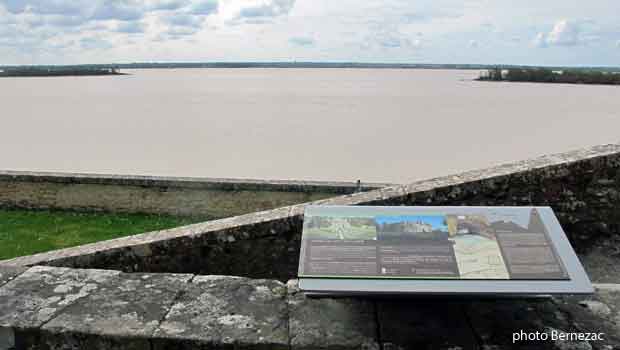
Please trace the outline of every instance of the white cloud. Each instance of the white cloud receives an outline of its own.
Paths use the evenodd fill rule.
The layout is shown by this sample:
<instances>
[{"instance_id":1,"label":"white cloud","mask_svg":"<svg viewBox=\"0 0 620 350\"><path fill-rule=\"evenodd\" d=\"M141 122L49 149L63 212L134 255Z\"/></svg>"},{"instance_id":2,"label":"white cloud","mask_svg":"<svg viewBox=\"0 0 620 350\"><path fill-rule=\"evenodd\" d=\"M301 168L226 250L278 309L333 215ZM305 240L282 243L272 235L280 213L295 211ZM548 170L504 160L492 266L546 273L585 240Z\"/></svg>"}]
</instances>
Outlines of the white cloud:
<instances>
[{"instance_id":1,"label":"white cloud","mask_svg":"<svg viewBox=\"0 0 620 350\"><path fill-rule=\"evenodd\" d=\"M136 21L129 22L123 21L117 23L116 28L115 28L117 32L124 33L143 33L145 30L143 23Z\"/></svg>"},{"instance_id":2,"label":"white cloud","mask_svg":"<svg viewBox=\"0 0 620 350\"><path fill-rule=\"evenodd\" d=\"M581 34L581 27L579 21L573 21L566 19L563 19L556 21L551 31L547 33L541 32L534 38L533 43L536 47L561 46L575 46L585 41ZM594 39L596 37L590 37L590 39Z\"/></svg>"},{"instance_id":3,"label":"white cloud","mask_svg":"<svg viewBox=\"0 0 620 350\"><path fill-rule=\"evenodd\" d=\"M220 0L218 10L224 19L230 21L237 21L241 22L245 21L252 22L256 22L267 21L273 18L288 14L295 4L295 0Z\"/></svg>"},{"instance_id":4,"label":"white cloud","mask_svg":"<svg viewBox=\"0 0 620 350\"><path fill-rule=\"evenodd\" d=\"M540 32L540 33L537 34L533 41L533 45L537 47L546 47L547 45L547 38L545 33Z\"/></svg>"},{"instance_id":5,"label":"white cloud","mask_svg":"<svg viewBox=\"0 0 620 350\"><path fill-rule=\"evenodd\" d=\"M21 63L52 63L178 60L296 60L423 62L459 62L544 64L617 64L620 29L615 12L618 0L599 0L581 3L577 6L564 0L549 0L542 4L497 1L483 3L478 0L459 2L451 0L123 0L0 0L0 64ZM528 51L530 44L553 49ZM486 49L483 57L479 49Z\"/></svg>"},{"instance_id":6,"label":"white cloud","mask_svg":"<svg viewBox=\"0 0 620 350\"><path fill-rule=\"evenodd\" d=\"M203 15L207 15L212 14L218 11L219 4L217 0L205 0L201 1L195 1L191 4L190 9L191 14Z\"/></svg>"},{"instance_id":7,"label":"white cloud","mask_svg":"<svg viewBox=\"0 0 620 350\"><path fill-rule=\"evenodd\" d=\"M551 45L562 45L569 46L576 45L579 40L579 34L580 30L579 25L575 22L570 21L565 19L563 19L556 22L553 28L547 36L547 42Z\"/></svg>"},{"instance_id":8,"label":"white cloud","mask_svg":"<svg viewBox=\"0 0 620 350\"><path fill-rule=\"evenodd\" d=\"M190 1L188 0L147 0L146 5L147 3L147 8L153 11L166 10L176 10L187 6Z\"/></svg>"},{"instance_id":9,"label":"white cloud","mask_svg":"<svg viewBox=\"0 0 620 350\"><path fill-rule=\"evenodd\" d=\"M16 14L26 12L41 14L50 14L73 15L82 14L86 12L92 11L92 6L88 3L92 3L87 0L5 0L0 2L10 12Z\"/></svg>"}]
</instances>

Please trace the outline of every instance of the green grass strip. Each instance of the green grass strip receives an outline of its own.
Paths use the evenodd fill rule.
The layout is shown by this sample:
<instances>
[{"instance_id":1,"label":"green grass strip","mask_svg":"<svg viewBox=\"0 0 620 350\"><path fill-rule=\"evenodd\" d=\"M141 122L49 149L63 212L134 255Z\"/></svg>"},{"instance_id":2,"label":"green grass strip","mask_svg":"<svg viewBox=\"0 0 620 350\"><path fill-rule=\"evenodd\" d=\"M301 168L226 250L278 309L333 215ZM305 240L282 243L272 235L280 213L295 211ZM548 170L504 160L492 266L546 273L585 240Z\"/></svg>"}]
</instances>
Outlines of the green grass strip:
<instances>
[{"instance_id":1,"label":"green grass strip","mask_svg":"<svg viewBox=\"0 0 620 350\"><path fill-rule=\"evenodd\" d=\"M185 218L163 215L133 214L87 213L41 210L0 209L0 260L85 244L152 231L170 228L207 220L209 218Z\"/></svg>"}]
</instances>

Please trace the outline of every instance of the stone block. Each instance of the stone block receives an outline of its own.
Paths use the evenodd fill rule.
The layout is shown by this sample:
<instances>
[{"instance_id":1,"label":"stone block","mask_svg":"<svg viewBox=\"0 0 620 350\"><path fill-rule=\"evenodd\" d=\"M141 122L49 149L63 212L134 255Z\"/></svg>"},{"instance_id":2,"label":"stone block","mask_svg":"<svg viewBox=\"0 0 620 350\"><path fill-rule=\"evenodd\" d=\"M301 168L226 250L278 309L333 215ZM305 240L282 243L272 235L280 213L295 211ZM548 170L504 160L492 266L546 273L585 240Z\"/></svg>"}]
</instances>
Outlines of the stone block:
<instances>
[{"instance_id":1,"label":"stone block","mask_svg":"<svg viewBox=\"0 0 620 350\"><path fill-rule=\"evenodd\" d=\"M600 292L591 297L578 296L568 297L559 297L535 300L516 299L479 301L468 303L466 309L473 328L483 348L494 349L514 349L595 350L616 349L620 347L620 328L618 324L619 317L617 311L618 295L613 297ZM560 339L556 336L561 333L588 334L601 332L605 334L604 340L571 339ZM518 333L517 340L513 341L514 333ZM530 334L528 340L526 334Z\"/></svg>"},{"instance_id":2,"label":"stone block","mask_svg":"<svg viewBox=\"0 0 620 350\"><path fill-rule=\"evenodd\" d=\"M377 307L380 339L384 350L409 349L475 349L476 345L475 337L469 325L461 302L445 299L417 299L377 300Z\"/></svg>"},{"instance_id":3,"label":"stone block","mask_svg":"<svg viewBox=\"0 0 620 350\"><path fill-rule=\"evenodd\" d=\"M24 272L12 281L0 288L0 327L27 328L35 328L52 319L68 306L87 296L109 280L119 275L118 271L98 270L86 270L40 266L36 266Z\"/></svg>"},{"instance_id":4,"label":"stone block","mask_svg":"<svg viewBox=\"0 0 620 350\"><path fill-rule=\"evenodd\" d=\"M149 339L172 305L176 297L186 288L186 284L194 276L187 274L121 274L90 294L63 310L61 314L42 327L42 334L39 342L52 349L74 348L99 350L126 349L150 349Z\"/></svg>"},{"instance_id":5,"label":"stone block","mask_svg":"<svg viewBox=\"0 0 620 350\"><path fill-rule=\"evenodd\" d=\"M186 291L178 298L156 332L153 341L154 350L167 349L288 349L288 324L285 285L275 280L251 279L238 277L210 275L212 276L197 276Z\"/></svg>"},{"instance_id":6,"label":"stone block","mask_svg":"<svg viewBox=\"0 0 620 350\"><path fill-rule=\"evenodd\" d=\"M374 350L379 348L377 340L377 326L373 301L356 298L309 298L299 290L297 280L288 281L288 299L291 349L295 350L316 349L343 349Z\"/></svg>"}]
</instances>

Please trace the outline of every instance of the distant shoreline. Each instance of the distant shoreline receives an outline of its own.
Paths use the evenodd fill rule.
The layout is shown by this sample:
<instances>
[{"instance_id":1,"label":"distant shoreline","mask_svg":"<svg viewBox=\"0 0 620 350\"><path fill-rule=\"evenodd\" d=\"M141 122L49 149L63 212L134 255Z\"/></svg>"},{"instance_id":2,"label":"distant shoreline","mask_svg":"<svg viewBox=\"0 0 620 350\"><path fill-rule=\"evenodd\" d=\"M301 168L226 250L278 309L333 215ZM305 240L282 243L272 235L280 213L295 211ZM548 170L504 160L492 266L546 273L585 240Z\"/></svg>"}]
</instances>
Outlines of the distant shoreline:
<instances>
[{"instance_id":1,"label":"distant shoreline","mask_svg":"<svg viewBox=\"0 0 620 350\"><path fill-rule=\"evenodd\" d=\"M558 84L598 85L620 85L620 73L613 71L587 70L576 70L572 69L562 70L556 70L536 68L530 68L526 69L518 68L504 69L498 68L494 68L482 72L476 81L500 82L526 82L535 83Z\"/></svg>"},{"instance_id":2,"label":"distant shoreline","mask_svg":"<svg viewBox=\"0 0 620 350\"><path fill-rule=\"evenodd\" d=\"M18 67L16 68L8 68L0 69L0 78L5 77L7 78L12 77L55 77L78 76L108 76L127 75L127 73L121 73L115 68L98 68L76 67L69 68L63 67L56 67L52 68L44 67Z\"/></svg>"},{"instance_id":3,"label":"distant shoreline","mask_svg":"<svg viewBox=\"0 0 620 350\"><path fill-rule=\"evenodd\" d=\"M154 62L150 63L146 62L135 62L137 63L107 64L56 65L34 65L26 66L24 65L0 66L0 70L5 69L47 69L51 70L66 69L78 70L89 69L158 69L197 68L306 68L329 68L352 69L433 69L468 70L486 70L498 68L502 69L524 69L579 70L613 72L620 72L620 67L600 67L596 66L588 67L545 66L507 65L467 64L442 64L420 63L370 63L348 62L192 62Z\"/></svg>"}]
</instances>

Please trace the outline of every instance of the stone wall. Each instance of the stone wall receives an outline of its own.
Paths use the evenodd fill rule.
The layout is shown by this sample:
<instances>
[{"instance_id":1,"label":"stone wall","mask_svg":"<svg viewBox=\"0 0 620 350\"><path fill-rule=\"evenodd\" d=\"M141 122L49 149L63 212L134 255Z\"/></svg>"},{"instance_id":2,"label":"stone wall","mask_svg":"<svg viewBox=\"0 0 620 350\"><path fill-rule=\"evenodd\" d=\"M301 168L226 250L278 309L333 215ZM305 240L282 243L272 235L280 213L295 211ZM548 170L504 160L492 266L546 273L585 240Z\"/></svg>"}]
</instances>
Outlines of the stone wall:
<instances>
[{"instance_id":1,"label":"stone wall","mask_svg":"<svg viewBox=\"0 0 620 350\"><path fill-rule=\"evenodd\" d=\"M620 317L620 285L597 285L597 292L592 296L557 297L550 299L504 299L370 298L366 297L310 299L299 290L296 279L285 283L275 280L210 275L133 273L129 274L106 270L87 270L51 267L9 268L0 265L0 349L40 349L139 350L192 349L278 349L286 350L335 349L347 350L446 349L527 349L531 350L616 349L620 346L620 330L616 322ZM553 333L597 333L597 339L551 340ZM546 341L513 340L513 332L544 333L550 338Z\"/></svg>"},{"instance_id":2,"label":"stone wall","mask_svg":"<svg viewBox=\"0 0 620 350\"><path fill-rule=\"evenodd\" d=\"M60 209L64 210L162 214L211 218L219 218L237 215L330 197L335 195L353 193L358 190L357 183L339 182L271 181L249 180L184 178L108 175L14 172L0 172L0 207L39 209ZM363 184L359 190L368 190L382 187L388 184Z\"/></svg>"},{"instance_id":3,"label":"stone wall","mask_svg":"<svg viewBox=\"0 0 620 350\"><path fill-rule=\"evenodd\" d=\"M340 205L489 205L508 206L512 205L549 206L553 208L575 249L584 253L594 242L619 235L620 226L620 145L612 144L537 158L449 176L315 201L311 204ZM172 229L134 236L4 261L0 263L12 265L26 265L47 264L57 266L116 269L128 272L165 272L234 275L261 278L273 278L285 281L296 276L302 222L305 203Z\"/></svg>"}]
</instances>

